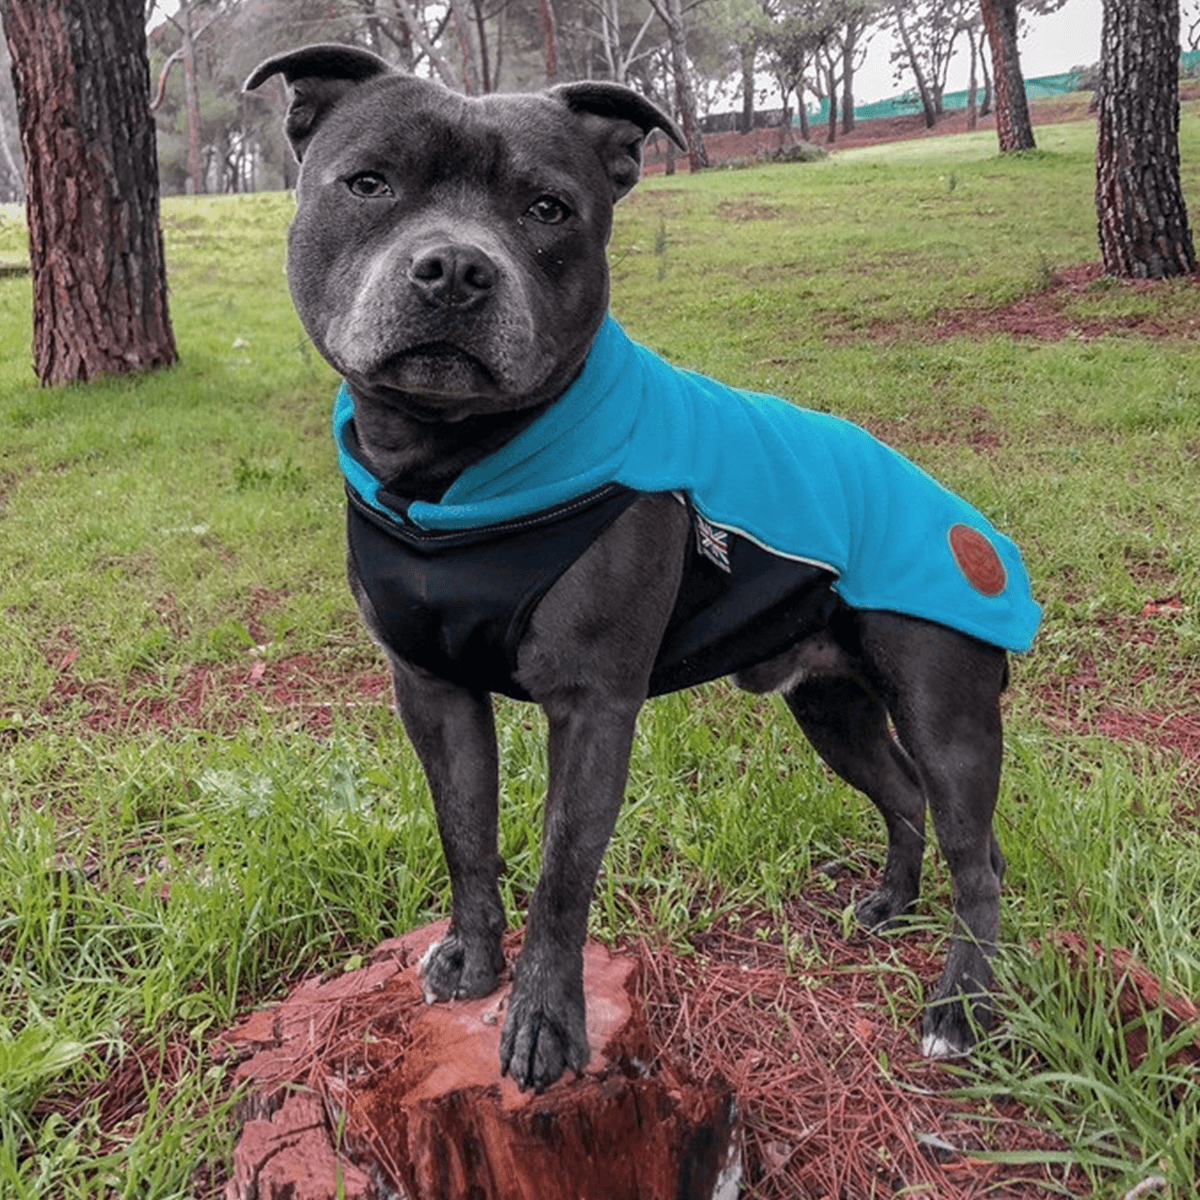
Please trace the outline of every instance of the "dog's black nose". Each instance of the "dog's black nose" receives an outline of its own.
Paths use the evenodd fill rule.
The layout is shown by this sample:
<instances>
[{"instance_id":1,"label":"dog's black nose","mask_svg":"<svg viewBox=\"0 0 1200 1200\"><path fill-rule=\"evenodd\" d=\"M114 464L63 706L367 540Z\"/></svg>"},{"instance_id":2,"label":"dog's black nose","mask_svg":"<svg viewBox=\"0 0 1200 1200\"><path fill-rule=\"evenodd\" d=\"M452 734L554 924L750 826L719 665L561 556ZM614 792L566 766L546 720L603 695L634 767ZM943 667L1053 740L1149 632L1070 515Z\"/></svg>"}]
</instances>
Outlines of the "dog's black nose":
<instances>
[{"instance_id":1,"label":"dog's black nose","mask_svg":"<svg viewBox=\"0 0 1200 1200\"><path fill-rule=\"evenodd\" d=\"M489 296L496 284L499 275L496 265L486 253L475 247L449 244L430 248L414 256L407 274L413 286L427 302L438 306L463 309L478 304Z\"/></svg>"}]
</instances>

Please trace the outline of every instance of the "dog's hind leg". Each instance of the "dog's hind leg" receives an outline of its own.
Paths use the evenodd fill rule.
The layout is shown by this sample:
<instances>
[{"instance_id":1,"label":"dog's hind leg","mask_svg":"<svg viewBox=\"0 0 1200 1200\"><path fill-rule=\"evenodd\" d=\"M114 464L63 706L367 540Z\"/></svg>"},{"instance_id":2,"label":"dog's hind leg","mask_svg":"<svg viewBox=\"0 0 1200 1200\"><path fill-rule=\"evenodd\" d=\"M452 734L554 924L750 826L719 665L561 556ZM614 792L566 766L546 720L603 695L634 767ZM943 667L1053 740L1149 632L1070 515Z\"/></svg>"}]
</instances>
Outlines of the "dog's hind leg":
<instances>
[{"instance_id":1,"label":"dog's hind leg","mask_svg":"<svg viewBox=\"0 0 1200 1200\"><path fill-rule=\"evenodd\" d=\"M966 1005L971 1004L980 1026L989 1026L992 1017L988 994L993 979L990 964L999 934L999 894L1005 863L991 828L1003 758L999 697L1007 681L1007 658L1003 651L941 626L881 612L860 613L859 627L864 659L877 676L900 742L908 752L922 783L940 846L952 878L955 931L943 973L929 1000L924 1021L924 1048L929 1055L945 1055L966 1051L976 1039Z\"/></svg>"},{"instance_id":2,"label":"dog's hind leg","mask_svg":"<svg viewBox=\"0 0 1200 1200\"><path fill-rule=\"evenodd\" d=\"M870 930L889 926L910 907L918 895L925 842L925 799L915 766L908 755L890 734L886 706L858 677L850 674L835 676L811 675L789 686L783 696L801 728L827 765L850 785L867 795L883 815L889 839L883 878L878 888L857 904L858 919Z\"/></svg>"}]
</instances>

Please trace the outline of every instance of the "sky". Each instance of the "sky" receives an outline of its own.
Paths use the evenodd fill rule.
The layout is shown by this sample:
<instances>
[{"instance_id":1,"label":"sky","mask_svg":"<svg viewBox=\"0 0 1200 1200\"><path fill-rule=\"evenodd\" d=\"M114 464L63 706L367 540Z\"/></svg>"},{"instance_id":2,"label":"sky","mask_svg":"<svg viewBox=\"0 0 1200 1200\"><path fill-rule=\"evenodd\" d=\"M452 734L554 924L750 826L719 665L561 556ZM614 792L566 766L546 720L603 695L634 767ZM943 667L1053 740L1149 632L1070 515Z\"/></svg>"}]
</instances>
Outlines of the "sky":
<instances>
[{"instance_id":1,"label":"sky","mask_svg":"<svg viewBox=\"0 0 1200 1200\"><path fill-rule=\"evenodd\" d=\"M1057 13L1022 21L1026 31L1018 43L1023 77L1029 78L1065 73L1075 66L1095 63L1099 59L1103 0L1069 0ZM914 83L908 73L898 84L895 79L895 68L889 61L892 45L891 38L881 32L871 41L864 66L855 76L855 95L857 103L867 103L891 97L911 89ZM964 46L950 67L946 91L951 92L967 89L969 74L969 53Z\"/></svg>"}]
</instances>

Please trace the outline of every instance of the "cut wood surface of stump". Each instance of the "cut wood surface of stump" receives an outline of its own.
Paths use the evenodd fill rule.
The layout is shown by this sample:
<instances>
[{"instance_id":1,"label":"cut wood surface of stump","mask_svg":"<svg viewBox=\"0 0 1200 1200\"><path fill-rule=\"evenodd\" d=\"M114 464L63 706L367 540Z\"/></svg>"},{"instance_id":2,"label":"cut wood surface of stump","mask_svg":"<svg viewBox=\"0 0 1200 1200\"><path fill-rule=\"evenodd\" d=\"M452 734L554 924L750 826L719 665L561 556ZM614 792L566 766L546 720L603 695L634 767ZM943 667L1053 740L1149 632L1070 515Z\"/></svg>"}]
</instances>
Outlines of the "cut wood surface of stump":
<instances>
[{"instance_id":1,"label":"cut wood surface of stump","mask_svg":"<svg viewBox=\"0 0 1200 1200\"><path fill-rule=\"evenodd\" d=\"M446 932L444 922L381 944L363 969L301 984L282 1003L254 1015L221 1038L230 1053L243 1058L234 1075L245 1090L240 1109L244 1122L226 1200L391 1200L550 1200L561 1196L577 1200L735 1200L741 1175L739 1130L733 1092L720 1081L700 1084L655 1053L637 996L638 961L589 943L584 954L590 1061L582 1076L569 1075L542 1094L524 1093L499 1072L499 1043L509 986L483 999L426 1005L419 980L419 959Z\"/></svg>"}]
</instances>

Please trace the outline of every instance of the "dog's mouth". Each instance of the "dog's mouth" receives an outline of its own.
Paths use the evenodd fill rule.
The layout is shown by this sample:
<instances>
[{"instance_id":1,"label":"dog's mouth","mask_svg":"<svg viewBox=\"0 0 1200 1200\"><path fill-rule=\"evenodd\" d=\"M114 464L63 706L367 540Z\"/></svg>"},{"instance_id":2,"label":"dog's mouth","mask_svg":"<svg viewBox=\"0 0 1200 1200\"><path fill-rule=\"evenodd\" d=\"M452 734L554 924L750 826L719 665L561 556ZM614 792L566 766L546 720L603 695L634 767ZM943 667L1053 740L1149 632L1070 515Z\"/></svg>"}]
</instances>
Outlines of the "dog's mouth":
<instances>
[{"instance_id":1,"label":"dog's mouth","mask_svg":"<svg viewBox=\"0 0 1200 1200\"><path fill-rule=\"evenodd\" d=\"M495 375L480 359L449 343L432 341L390 356L370 377L372 386L390 394L399 406L416 418L424 420L444 420L449 418L448 410L469 401L494 397L499 389Z\"/></svg>"}]
</instances>

